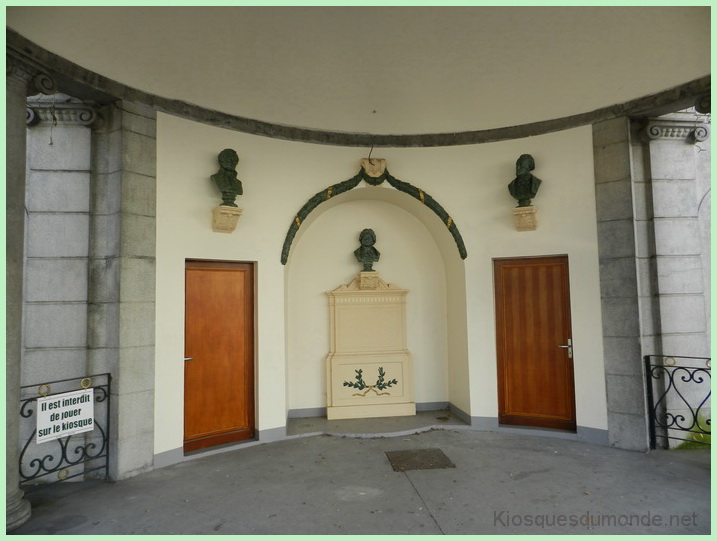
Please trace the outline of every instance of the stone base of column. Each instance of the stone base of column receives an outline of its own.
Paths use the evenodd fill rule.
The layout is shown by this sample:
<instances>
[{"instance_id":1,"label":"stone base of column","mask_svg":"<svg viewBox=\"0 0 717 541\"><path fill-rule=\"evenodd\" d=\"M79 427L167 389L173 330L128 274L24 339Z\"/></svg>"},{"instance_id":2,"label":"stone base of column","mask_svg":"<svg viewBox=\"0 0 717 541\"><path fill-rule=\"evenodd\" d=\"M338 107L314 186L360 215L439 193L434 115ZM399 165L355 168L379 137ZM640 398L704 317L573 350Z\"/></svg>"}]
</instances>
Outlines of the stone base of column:
<instances>
[{"instance_id":1,"label":"stone base of column","mask_svg":"<svg viewBox=\"0 0 717 541\"><path fill-rule=\"evenodd\" d=\"M24 493L19 489L14 493L7 495L6 504L6 532L10 532L24 524L30 517L31 513L31 507L29 502L24 497Z\"/></svg>"}]
</instances>

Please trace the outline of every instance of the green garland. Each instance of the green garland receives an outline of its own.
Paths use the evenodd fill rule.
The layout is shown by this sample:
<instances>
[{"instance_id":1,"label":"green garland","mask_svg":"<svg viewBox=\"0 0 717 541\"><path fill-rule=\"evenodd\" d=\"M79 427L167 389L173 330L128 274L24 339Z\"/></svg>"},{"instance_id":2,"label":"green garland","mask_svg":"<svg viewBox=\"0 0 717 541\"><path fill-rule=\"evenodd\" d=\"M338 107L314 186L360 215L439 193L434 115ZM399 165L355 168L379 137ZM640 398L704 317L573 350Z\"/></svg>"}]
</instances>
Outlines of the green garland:
<instances>
[{"instance_id":1,"label":"green garland","mask_svg":"<svg viewBox=\"0 0 717 541\"><path fill-rule=\"evenodd\" d=\"M394 177L386 170L378 177L371 177L362 166L359 173L355 176L342 182L333 185L317 193L304 204L294 218L286 235L281 254L281 263L286 265L292 242L299 228L310 213L318 206L332 197L348 191L356 187L363 180L373 186L377 186L386 181L394 188L418 200L434 212L446 226L453 237L461 258L466 259L467 253L463 239L453 219L438 202L423 190L408 183L399 180Z\"/></svg>"},{"instance_id":2,"label":"green garland","mask_svg":"<svg viewBox=\"0 0 717 541\"><path fill-rule=\"evenodd\" d=\"M383 367L378 367L378 378L375 385L369 385L364 381L362 369L356 369L355 382L347 381L343 381L343 386L362 390L367 389L362 393L356 393L352 396L365 396L368 392L372 391L378 395L391 395L387 392L383 393L379 393L376 389L383 391L385 389L398 384L398 380L394 379L387 381L385 379L385 372Z\"/></svg>"}]
</instances>

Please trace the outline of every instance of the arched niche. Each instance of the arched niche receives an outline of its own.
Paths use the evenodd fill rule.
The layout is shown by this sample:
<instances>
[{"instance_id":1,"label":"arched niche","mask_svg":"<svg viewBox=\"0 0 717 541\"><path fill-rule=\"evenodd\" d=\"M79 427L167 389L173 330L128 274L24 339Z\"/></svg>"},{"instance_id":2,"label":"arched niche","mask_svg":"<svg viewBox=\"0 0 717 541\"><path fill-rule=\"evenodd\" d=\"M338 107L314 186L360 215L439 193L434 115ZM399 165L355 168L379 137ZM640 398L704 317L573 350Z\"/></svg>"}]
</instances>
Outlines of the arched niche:
<instances>
[{"instance_id":1,"label":"arched niche","mask_svg":"<svg viewBox=\"0 0 717 541\"><path fill-rule=\"evenodd\" d=\"M411 290L407 304L408 346L414 358L415 398L419 408L450 403L467 414L470 410L467 349L465 283L464 265L450 232L431 210L406 194L385 186L366 186L337 196L321 205L307 217L298 231L285 268L287 345L287 402L290 416L317 415L326 405L326 380L325 361L329 348L328 304L325 292L351 281L362 268L352 254L359 244L357 235L364 227L374 228L378 238L376 247L381 253L381 260L373 266L385 281Z\"/></svg>"}]
</instances>

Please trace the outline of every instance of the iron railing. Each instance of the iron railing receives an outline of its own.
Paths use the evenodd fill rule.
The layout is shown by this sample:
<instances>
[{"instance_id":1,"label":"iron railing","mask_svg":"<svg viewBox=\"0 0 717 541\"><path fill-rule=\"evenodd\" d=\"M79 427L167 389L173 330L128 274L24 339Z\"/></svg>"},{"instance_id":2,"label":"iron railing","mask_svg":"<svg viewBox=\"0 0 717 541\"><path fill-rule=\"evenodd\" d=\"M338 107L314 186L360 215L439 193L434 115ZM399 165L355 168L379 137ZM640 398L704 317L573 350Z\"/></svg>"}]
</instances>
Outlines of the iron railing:
<instances>
[{"instance_id":1,"label":"iron railing","mask_svg":"<svg viewBox=\"0 0 717 541\"><path fill-rule=\"evenodd\" d=\"M672 448L689 441L691 445L711 445L711 358L658 355L648 355L644 357L645 367L650 443L651 449L662 448Z\"/></svg>"},{"instance_id":2,"label":"iron railing","mask_svg":"<svg viewBox=\"0 0 717 541\"><path fill-rule=\"evenodd\" d=\"M26 492L81 476L86 477L99 477L104 470L104 479L108 478L109 471L110 397L111 374L106 373L91 376L53 381L21 387L20 414L21 419L20 430L21 442L25 442L21 451L19 460L20 478L20 487ZM94 398L93 431L70 435L41 443L37 443L37 414L38 398L60 396L64 393L92 388Z\"/></svg>"}]
</instances>

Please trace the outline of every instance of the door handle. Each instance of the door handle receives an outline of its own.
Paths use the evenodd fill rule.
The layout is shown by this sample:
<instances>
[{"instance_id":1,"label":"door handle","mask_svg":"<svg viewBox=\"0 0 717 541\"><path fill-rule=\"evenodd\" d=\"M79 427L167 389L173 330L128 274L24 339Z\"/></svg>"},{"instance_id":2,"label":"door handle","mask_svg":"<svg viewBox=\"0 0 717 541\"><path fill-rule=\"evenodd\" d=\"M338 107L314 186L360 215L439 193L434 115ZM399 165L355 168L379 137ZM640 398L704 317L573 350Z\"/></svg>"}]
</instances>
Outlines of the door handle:
<instances>
[{"instance_id":1,"label":"door handle","mask_svg":"<svg viewBox=\"0 0 717 541\"><path fill-rule=\"evenodd\" d=\"M186 357L185 356L184 361L189 361L194 359L191 357Z\"/></svg>"},{"instance_id":2,"label":"door handle","mask_svg":"<svg viewBox=\"0 0 717 541\"><path fill-rule=\"evenodd\" d=\"M567 339L567 345L561 345L557 346L558 348L567 349L568 351L568 358L571 359L573 358L573 356L572 339L568 338L570 339Z\"/></svg>"}]
</instances>

